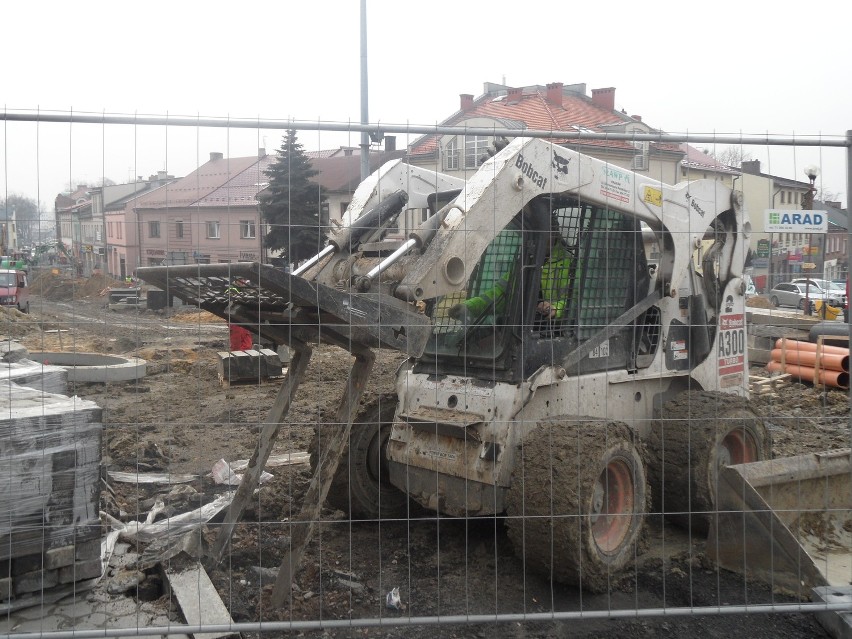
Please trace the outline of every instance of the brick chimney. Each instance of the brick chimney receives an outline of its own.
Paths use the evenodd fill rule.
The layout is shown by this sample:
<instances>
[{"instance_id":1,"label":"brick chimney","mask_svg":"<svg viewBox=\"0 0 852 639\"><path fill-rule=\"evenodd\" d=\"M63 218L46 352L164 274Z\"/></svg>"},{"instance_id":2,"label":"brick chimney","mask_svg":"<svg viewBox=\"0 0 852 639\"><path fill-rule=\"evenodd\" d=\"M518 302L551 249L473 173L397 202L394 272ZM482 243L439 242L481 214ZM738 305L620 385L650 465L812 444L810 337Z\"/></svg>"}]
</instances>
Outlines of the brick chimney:
<instances>
[{"instance_id":1,"label":"brick chimney","mask_svg":"<svg viewBox=\"0 0 852 639\"><path fill-rule=\"evenodd\" d=\"M614 108L615 88L613 87L606 88L592 89L592 102L597 106L612 111Z\"/></svg>"},{"instance_id":2,"label":"brick chimney","mask_svg":"<svg viewBox=\"0 0 852 639\"><path fill-rule=\"evenodd\" d=\"M473 107L474 101L474 96L471 94L460 94L460 110L464 112L468 111Z\"/></svg>"},{"instance_id":3,"label":"brick chimney","mask_svg":"<svg viewBox=\"0 0 852 639\"><path fill-rule=\"evenodd\" d=\"M259 147L258 150L258 156L257 154L258 159L262 159L266 157L267 155L266 149L263 147Z\"/></svg>"},{"instance_id":4,"label":"brick chimney","mask_svg":"<svg viewBox=\"0 0 852 639\"><path fill-rule=\"evenodd\" d=\"M740 168L742 172L755 175L759 175L761 172L760 164L760 160L747 160L741 162Z\"/></svg>"},{"instance_id":5,"label":"brick chimney","mask_svg":"<svg viewBox=\"0 0 852 639\"><path fill-rule=\"evenodd\" d=\"M642 116L640 115L631 115L630 117L634 120L641 122L642 120Z\"/></svg>"},{"instance_id":6,"label":"brick chimney","mask_svg":"<svg viewBox=\"0 0 852 639\"><path fill-rule=\"evenodd\" d=\"M547 92L546 95L546 101L552 105L561 107L563 103L563 82L554 82L546 85Z\"/></svg>"},{"instance_id":7,"label":"brick chimney","mask_svg":"<svg viewBox=\"0 0 852 639\"><path fill-rule=\"evenodd\" d=\"M210 152L210 161L220 160L224 158L223 153L219 152Z\"/></svg>"},{"instance_id":8,"label":"brick chimney","mask_svg":"<svg viewBox=\"0 0 852 639\"><path fill-rule=\"evenodd\" d=\"M520 102L523 92L523 88L508 88L507 93L506 104L516 104Z\"/></svg>"}]
</instances>

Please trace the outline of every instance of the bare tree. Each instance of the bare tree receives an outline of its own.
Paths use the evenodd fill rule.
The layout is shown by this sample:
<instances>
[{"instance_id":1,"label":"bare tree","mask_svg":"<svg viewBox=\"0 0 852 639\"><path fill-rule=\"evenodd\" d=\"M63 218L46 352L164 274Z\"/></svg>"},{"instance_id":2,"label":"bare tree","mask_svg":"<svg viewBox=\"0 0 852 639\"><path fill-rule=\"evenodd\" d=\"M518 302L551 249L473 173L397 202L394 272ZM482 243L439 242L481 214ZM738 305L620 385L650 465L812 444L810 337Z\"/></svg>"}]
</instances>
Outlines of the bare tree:
<instances>
[{"instance_id":1,"label":"bare tree","mask_svg":"<svg viewBox=\"0 0 852 639\"><path fill-rule=\"evenodd\" d=\"M815 196L815 200L822 202L841 202L841 194L824 188L817 189Z\"/></svg>"},{"instance_id":2,"label":"bare tree","mask_svg":"<svg viewBox=\"0 0 852 639\"><path fill-rule=\"evenodd\" d=\"M731 146L721 145L712 151L705 149L705 152L712 156L720 163L730 167L741 168L742 162L752 160L753 158L750 153L741 146L733 145Z\"/></svg>"}]
</instances>

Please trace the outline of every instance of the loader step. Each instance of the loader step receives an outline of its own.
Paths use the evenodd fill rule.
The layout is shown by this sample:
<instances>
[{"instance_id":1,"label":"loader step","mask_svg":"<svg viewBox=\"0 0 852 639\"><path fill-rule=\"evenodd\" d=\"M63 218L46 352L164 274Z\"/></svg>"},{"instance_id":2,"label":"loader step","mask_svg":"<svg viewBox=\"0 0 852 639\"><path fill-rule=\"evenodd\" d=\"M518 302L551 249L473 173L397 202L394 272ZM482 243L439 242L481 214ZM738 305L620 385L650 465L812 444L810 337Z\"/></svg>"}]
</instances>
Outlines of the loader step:
<instances>
[{"instance_id":1,"label":"loader step","mask_svg":"<svg viewBox=\"0 0 852 639\"><path fill-rule=\"evenodd\" d=\"M283 377L282 363L277 353L270 349L217 352L219 382L225 387L236 384L256 384Z\"/></svg>"}]
</instances>

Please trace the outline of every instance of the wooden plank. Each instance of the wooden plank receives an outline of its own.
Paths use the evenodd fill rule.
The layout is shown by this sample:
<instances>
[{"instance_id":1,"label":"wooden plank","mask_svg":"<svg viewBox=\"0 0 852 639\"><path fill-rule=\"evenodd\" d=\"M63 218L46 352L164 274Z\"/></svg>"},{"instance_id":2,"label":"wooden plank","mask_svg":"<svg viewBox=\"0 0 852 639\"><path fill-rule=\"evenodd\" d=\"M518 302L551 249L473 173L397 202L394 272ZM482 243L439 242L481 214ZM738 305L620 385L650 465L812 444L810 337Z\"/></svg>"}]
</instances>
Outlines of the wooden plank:
<instances>
[{"instance_id":1,"label":"wooden plank","mask_svg":"<svg viewBox=\"0 0 852 639\"><path fill-rule=\"evenodd\" d=\"M260 477L272 451L278 433L289 409L293 397L307 369L312 351L307 344L300 344L295 347L295 353L287 374L282 383L273 405L267 415L255 449L250 459L243 479L220 527L216 541L208 559L208 567L217 565L221 560L230 541L235 526L241 517L259 482Z\"/></svg>"},{"instance_id":2,"label":"wooden plank","mask_svg":"<svg viewBox=\"0 0 852 639\"><path fill-rule=\"evenodd\" d=\"M234 622L203 567L197 564L185 568L165 568L165 574L172 592L175 596L188 626L202 625L233 625ZM206 633L193 633L194 639L218 639L235 636L237 632L227 631Z\"/></svg>"},{"instance_id":3,"label":"wooden plank","mask_svg":"<svg viewBox=\"0 0 852 639\"><path fill-rule=\"evenodd\" d=\"M338 408L334 423L342 425L326 443L326 447L321 452L319 461L304 499L302 508L294 523L301 524L291 527L291 540L289 551L285 552L270 599L271 606L281 609L290 591L293 578L300 565L303 553L311 537L341 457L348 441L352 424L359 407L360 401L375 360L375 355L368 347L357 351L353 349L355 361L350 371L346 388Z\"/></svg>"}]
</instances>

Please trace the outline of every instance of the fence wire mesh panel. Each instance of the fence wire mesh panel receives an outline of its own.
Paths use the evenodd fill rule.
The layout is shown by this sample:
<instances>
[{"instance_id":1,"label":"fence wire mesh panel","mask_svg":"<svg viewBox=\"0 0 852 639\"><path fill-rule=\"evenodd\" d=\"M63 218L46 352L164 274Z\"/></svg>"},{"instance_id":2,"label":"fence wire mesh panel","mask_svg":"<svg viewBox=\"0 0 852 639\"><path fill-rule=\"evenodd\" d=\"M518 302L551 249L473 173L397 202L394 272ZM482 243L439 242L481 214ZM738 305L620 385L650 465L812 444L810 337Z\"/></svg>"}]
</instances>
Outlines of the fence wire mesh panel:
<instances>
[{"instance_id":1,"label":"fence wire mesh panel","mask_svg":"<svg viewBox=\"0 0 852 639\"><path fill-rule=\"evenodd\" d=\"M849 137L666 135L641 126L632 132L548 131L442 126L393 126L4 111L0 287L3 346L0 430L0 636L80 637L146 635L260 636L296 631L315 636L395 636L413 630L429 637L513 633L520 636L678 636L686 632L764 637L821 636L852 604L852 472L849 417L848 224L845 208L819 175L848 174ZM370 131L369 177L361 178L360 138Z\"/></svg>"}]
</instances>

